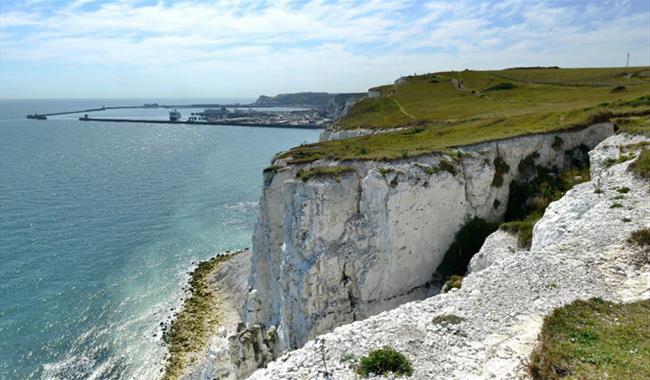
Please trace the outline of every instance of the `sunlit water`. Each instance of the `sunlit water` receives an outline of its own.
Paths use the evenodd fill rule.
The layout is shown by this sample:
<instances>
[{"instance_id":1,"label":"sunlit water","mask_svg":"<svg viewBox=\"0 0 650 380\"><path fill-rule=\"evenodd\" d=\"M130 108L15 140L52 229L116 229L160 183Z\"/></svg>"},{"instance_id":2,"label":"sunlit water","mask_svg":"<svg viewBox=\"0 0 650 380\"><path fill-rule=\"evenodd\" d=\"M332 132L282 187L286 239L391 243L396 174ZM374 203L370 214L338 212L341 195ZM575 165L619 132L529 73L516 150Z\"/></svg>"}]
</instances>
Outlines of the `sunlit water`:
<instances>
[{"instance_id":1,"label":"sunlit water","mask_svg":"<svg viewBox=\"0 0 650 380\"><path fill-rule=\"evenodd\" d=\"M262 181L261 172L276 152L317 139L318 131L214 126L83 122L76 120L79 115L53 117L46 121L24 119L27 113L134 103L142 105L145 101L87 100L2 100L0 108L0 379L148 379L157 377L163 362L164 349L161 345L159 323L170 315L187 277L187 271L193 261L205 259L217 252L250 246ZM107 112L101 116L119 116L165 118L167 110L125 110Z\"/></svg>"}]
</instances>

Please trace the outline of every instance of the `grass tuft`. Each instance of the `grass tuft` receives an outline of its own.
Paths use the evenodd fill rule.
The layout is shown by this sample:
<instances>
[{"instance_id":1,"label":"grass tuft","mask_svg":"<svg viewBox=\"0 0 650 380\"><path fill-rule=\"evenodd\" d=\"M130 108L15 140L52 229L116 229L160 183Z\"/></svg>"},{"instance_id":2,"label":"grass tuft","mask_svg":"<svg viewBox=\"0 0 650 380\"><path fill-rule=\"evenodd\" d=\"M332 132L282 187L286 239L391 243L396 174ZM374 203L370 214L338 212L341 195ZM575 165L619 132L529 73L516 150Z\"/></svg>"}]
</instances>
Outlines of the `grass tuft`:
<instances>
[{"instance_id":1,"label":"grass tuft","mask_svg":"<svg viewBox=\"0 0 650 380\"><path fill-rule=\"evenodd\" d=\"M633 232L628 240L629 242L634 243L635 243L641 246L650 247L650 228L647 228L639 230Z\"/></svg>"},{"instance_id":2,"label":"grass tuft","mask_svg":"<svg viewBox=\"0 0 650 380\"><path fill-rule=\"evenodd\" d=\"M594 298L586 301L579 300L563 307L558 308L545 318L539 338L539 344L532 354L528 368L534 380L553 380L566 379L597 380L604 379L633 380L650 378L650 304L648 300L625 304L618 304Z\"/></svg>"},{"instance_id":3,"label":"grass tuft","mask_svg":"<svg viewBox=\"0 0 650 380\"><path fill-rule=\"evenodd\" d=\"M650 149L644 149L636 160L629 165L629 170L639 177L650 181Z\"/></svg>"}]
</instances>

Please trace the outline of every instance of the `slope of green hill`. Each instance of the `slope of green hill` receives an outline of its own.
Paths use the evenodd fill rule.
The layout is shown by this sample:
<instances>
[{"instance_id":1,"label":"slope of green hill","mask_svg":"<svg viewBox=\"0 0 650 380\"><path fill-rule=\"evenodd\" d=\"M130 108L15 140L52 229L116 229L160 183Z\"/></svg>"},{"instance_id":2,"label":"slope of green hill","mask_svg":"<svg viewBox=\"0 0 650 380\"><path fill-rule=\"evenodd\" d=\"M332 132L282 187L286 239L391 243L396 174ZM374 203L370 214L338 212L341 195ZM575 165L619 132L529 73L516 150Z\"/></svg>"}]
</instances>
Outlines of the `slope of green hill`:
<instances>
[{"instance_id":1,"label":"slope of green hill","mask_svg":"<svg viewBox=\"0 0 650 380\"><path fill-rule=\"evenodd\" d=\"M291 158L291 162L308 162L323 158L350 159L394 159L436 151L443 151L451 147L533 133L549 132L582 126L616 117L621 120L634 115L646 120L650 111L650 67L629 68L545 69L510 69L498 71L470 71L437 73L402 78L394 84L374 88L382 94L378 97L364 99L356 103L348 114L334 125L334 129L380 129L407 128L401 131L301 146L281 155ZM647 129L647 122L634 122L642 130Z\"/></svg>"}]
</instances>

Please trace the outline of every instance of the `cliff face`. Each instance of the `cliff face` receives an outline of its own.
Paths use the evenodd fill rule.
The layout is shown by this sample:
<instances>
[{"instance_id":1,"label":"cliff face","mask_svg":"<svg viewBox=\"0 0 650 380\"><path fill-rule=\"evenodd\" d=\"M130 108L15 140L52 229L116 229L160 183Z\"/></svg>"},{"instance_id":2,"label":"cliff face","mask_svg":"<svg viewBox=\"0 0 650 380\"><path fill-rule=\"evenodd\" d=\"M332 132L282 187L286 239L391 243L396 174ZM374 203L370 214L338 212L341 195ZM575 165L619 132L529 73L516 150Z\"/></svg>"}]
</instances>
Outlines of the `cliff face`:
<instances>
[{"instance_id":1,"label":"cliff face","mask_svg":"<svg viewBox=\"0 0 650 380\"><path fill-rule=\"evenodd\" d=\"M387 312L340 327L321 337L322 345L312 341L253 374L252 379L287 378L327 378L322 371L326 366L332 379L357 379L352 366L339 358L357 358L385 345L391 345L411 359L417 379L505 379L526 378L525 363L533 348L544 316L556 307L581 299L597 297L617 302L627 302L650 298L650 251L628 241L631 232L650 227L650 192L647 181L634 177L627 169L631 161L618 163L622 152L635 151L634 145L648 138L617 135L607 139L590 152L592 180L576 186L561 199L550 204L541 220L535 225L532 247L528 250L517 247L517 236L500 230L489 236L480 252L473 259L461 288L420 301L407 303ZM452 223L461 217L444 206L449 202L465 201L465 211L497 215L481 205L496 196L503 196L503 189L483 188L490 195L483 198L472 195L486 184L478 180L480 171L491 171L487 165L467 166L463 168L475 170L473 177L440 175L439 181L447 184L440 203L431 203L425 223L402 229L401 245L408 246L409 250L381 251L373 256L372 249L381 250L372 234L386 235L400 230L389 222L399 211L404 224L418 215L424 194L414 190L398 198L399 187L386 189L375 175L366 173L361 181L360 204L371 198L374 205L384 195L383 207L369 209L359 205L359 212L373 212L379 214L356 216L339 236L340 243L347 244L353 235L369 247L357 256L343 258L343 269L350 265L366 265L365 277L344 271L356 290L366 287L367 293L358 290L360 297L349 309L358 310L365 301L361 295L372 293L375 298L404 290L395 285L412 286L420 271L411 264L411 260L434 267L437 260L433 247L423 253L414 250L420 245L415 240L437 234L437 245L444 245L445 233L433 227ZM327 259L338 250L330 240L316 245L329 250L312 255L301 273L286 265L293 284L309 284L312 299L341 318L347 316L339 303L333 304L339 284L327 282L336 270ZM530 136L499 144L498 152L509 159L510 168L517 168L516 161L536 149L543 159L558 160L560 156L544 148L549 136ZM294 293L268 294L279 298L274 304L278 309L259 310L288 325L297 312L305 311L303 320L318 321L323 319L306 314L304 299ZM608 126L595 126L583 134L563 135L563 140L590 144L607 133ZM391 273L390 284L369 282L371 270L378 276L386 276L390 269L382 265L399 258L403 260L399 264L410 268L403 271ZM292 240L282 252L287 257L300 254ZM325 299L314 293L315 283L329 298ZM377 188L370 198L364 185ZM321 325L312 324L308 333L314 334ZM286 238L295 239L293 230L283 232ZM453 181L468 184L473 179L473 184L465 189ZM622 207L611 207L615 196ZM279 277L279 288L283 290L285 278ZM297 304L292 308L283 308L289 301ZM293 199L293 186L285 196ZM627 188L621 200L620 188ZM373 305L388 304L385 299ZM294 333L307 333L307 328ZM328 201L322 198L317 205ZM489 143L479 149L488 149Z\"/></svg>"},{"instance_id":2,"label":"cliff face","mask_svg":"<svg viewBox=\"0 0 650 380\"><path fill-rule=\"evenodd\" d=\"M433 274L461 226L469 219L477 217L495 221L502 217L507 203L510 182L520 177L519 164L527 158L542 166L563 168L569 164L576 149L592 148L614 132L611 123L601 123L581 130L526 136L458 148L455 157L433 154L391 162L363 161L334 162L324 161L300 165L288 165L280 160L273 162L279 170L266 173L260 212L254 236L249 292L244 314L247 325L259 324L277 334L274 345L275 354L299 347L309 339L343 324L366 318L409 301L426 298L432 293L431 283ZM342 165L354 169L337 175L315 176L305 181L297 178L298 171L314 167ZM499 157L510 169L499 174L503 180L501 186L495 186L495 160Z\"/></svg>"}]
</instances>

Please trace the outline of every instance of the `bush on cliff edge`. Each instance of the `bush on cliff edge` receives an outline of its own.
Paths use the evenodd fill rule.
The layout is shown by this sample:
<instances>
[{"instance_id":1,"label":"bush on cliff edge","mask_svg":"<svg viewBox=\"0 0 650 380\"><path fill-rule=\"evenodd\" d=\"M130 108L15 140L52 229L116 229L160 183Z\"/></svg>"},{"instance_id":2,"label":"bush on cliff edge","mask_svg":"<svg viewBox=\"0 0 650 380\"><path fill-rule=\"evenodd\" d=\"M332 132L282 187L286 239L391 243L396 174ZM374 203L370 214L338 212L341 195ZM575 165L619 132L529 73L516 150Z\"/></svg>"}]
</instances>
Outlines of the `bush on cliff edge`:
<instances>
[{"instance_id":1,"label":"bush on cliff edge","mask_svg":"<svg viewBox=\"0 0 650 380\"><path fill-rule=\"evenodd\" d=\"M385 347L371 351L370 351L368 355L361 358L357 370L359 374L365 377L371 374L378 375L384 375L392 372L393 373L399 376L411 376L413 373L413 369L409 360L401 353L389 346L385 346Z\"/></svg>"}]
</instances>

